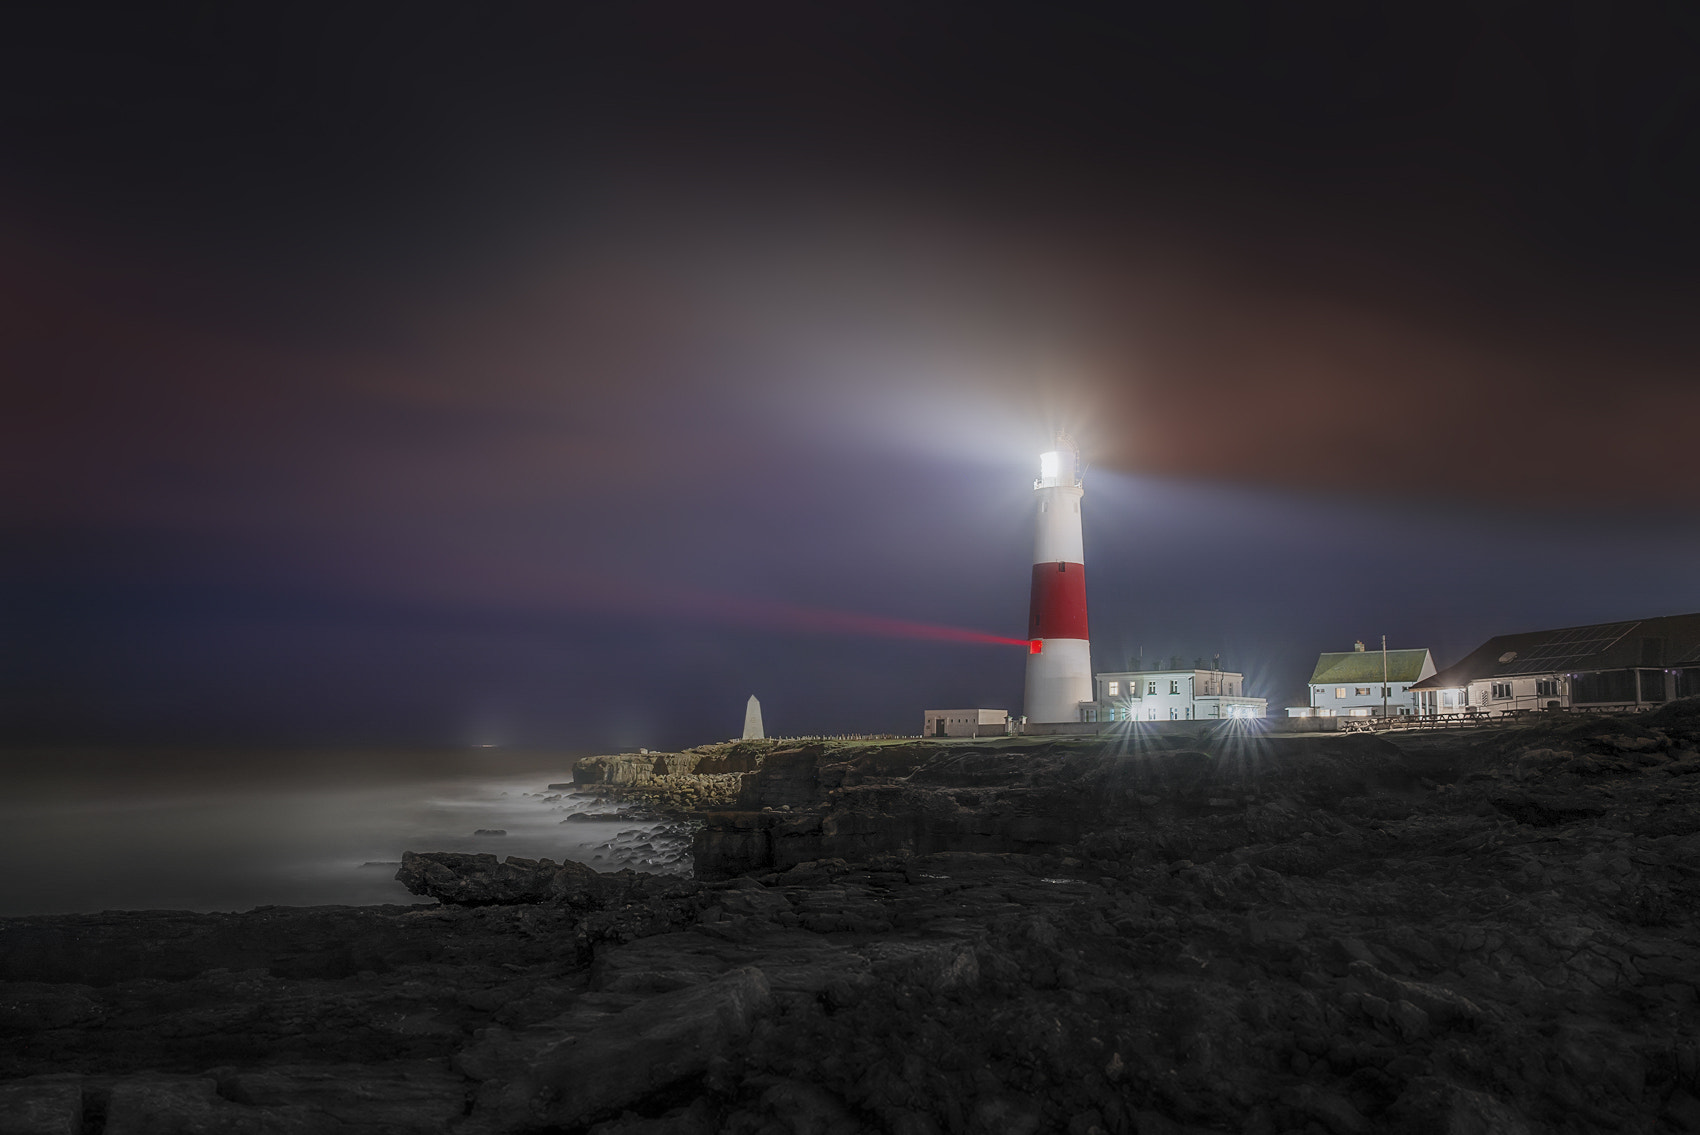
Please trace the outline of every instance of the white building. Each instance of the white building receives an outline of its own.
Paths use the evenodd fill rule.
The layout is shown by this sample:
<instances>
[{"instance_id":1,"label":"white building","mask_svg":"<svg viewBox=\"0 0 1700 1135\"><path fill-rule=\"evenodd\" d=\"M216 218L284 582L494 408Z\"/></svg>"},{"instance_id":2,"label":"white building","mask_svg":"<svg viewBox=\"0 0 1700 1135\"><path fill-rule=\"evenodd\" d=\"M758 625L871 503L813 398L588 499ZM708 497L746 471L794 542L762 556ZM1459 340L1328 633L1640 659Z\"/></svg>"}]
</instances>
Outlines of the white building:
<instances>
[{"instance_id":1,"label":"white building","mask_svg":"<svg viewBox=\"0 0 1700 1135\"><path fill-rule=\"evenodd\" d=\"M1321 716L1400 716L1434 712L1412 688L1437 673L1428 649L1368 650L1358 641L1352 651L1321 653L1309 681L1309 706L1287 708L1289 717Z\"/></svg>"},{"instance_id":2,"label":"white building","mask_svg":"<svg viewBox=\"0 0 1700 1135\"><path fill-rule=\"evenodd\" d=\"M956 709L952 710L927 710L924 714L923 737L956 737L1003 736L1009 731L1007 711L999 709Z\"/></svg>"},{"instance_id":3,"label":"white building","mask_svg":"<svg viewBox=\"0 0 1700 1135\"><path fill-rule=\"evenodd\" d=\"M1602 711L1645 709L1675 698L1700 696L1700 613L1497 636L1454 665L1422 681L1414 689L1429 714L1498 714L1511 711L1581 709Z\"/></svg>"},{"instance_id":4,"label":"white building","mask_svg":"<svg viewBox=\"0 0 1700 1135\"><path fill-rule=\"evenodd\" d=\"M1083 721L1157 721L1265 717L1268 699L1246 695L1242 673L1196 668L1192 669L1141 670L1095 674L1096 701L1081 704Z\"/></svg>"}]
</instances>

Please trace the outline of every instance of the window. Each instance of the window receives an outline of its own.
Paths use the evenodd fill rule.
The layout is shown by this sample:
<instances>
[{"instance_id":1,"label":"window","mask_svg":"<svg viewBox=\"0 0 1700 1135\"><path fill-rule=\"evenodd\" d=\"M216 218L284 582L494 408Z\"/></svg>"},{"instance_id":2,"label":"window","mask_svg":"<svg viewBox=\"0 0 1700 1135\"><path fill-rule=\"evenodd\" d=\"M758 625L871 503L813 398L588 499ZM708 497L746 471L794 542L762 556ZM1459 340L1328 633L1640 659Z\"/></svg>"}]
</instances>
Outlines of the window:
<instances>
[{"instance_id":1,"label":"window","mask_svg":"<svg viewBox=\"0 0 1700 1135\"><path fill-rule=\"evenodd\" d=\"M1178 710L1172 706L1169 711L1169 716L1171 720L1178 719Z\"/></svg>"},{"instance_id":2,"label":"window","mask_svg":"<svg viewBox=\"0 0 1700 1135\"><path fill-rule=\"evenodd\" d=\"M1512 698L1512 684L1509 682L1497 682L1492 684L1491 697L1500 700Z\"/></svg>"},{"instance_id":3,"label":"window","mask_svg":"<svg viewBox=\"0 0 1700 1135\"><path fill-rule=\"evenodd\" d=\"M1174 695L1180 693L1179 684L1179 680L1171 680L1169 684L1170 685L1169 694Z\"/></svg>"},{"instance_id":4,"label":"window","mask_svg":"<svg viewBox=\"0 0 1700 1135\"><path fill-rule=\"evenodd\" d=\"M1119 681L1109 681L1107 684L1107 695L1111 697L1118 696L1119 690Z\"/></svg>"},{"instance_id":5,"label":"window","mask_svg":"<svg viewBox=\"0 0 1700 1135\"><path fill-rule=\"evenodd\" d=\"M1630 670L1592 672L1572 676L1571 691L1572 702L1586 704L1612 702L1633 702L1636 696L1635 673Z\"/></svg>"},{"instance_id":6,"label":"window","mask_svg":"<svg viewBox=\"0 0 1700 1135\"><path fill-rule=\"evenodd\" d=\"M1156 711L1154 707L1148 711L1148 720L1156 720Z\"/></svg>"},{"instance_id":7,"label":"window","mask_svg":"<svg viewBox=\"0 0 1700 1135\"><path fill-rule=\"evenodd\" d=\"M1443 691L1441 694L1441 706L1452 707L1456 706L1456 695L1455 691Z\"/></svg>"},{"instance_id":8,"label":"window","mask_svg":"<svg viewBox=\"0 0 1700 1135\"><path fill-rule=\"evenodd\" d=\"M1368 687L1354 687L1353 692L1355 696L1370 696L1372 692L1372 688Z\"/></svg>"},{"instance_id":9,"label":"window","mask_svg":"<svg viewBox=\"0 0 1700 1135\"><path fill-rule=\"evenodd\" d=\"M1384 699L1392 696L1392 688L1384 686L1381 691L1381 695Z\"/></svg>"},{"instance_id":10,"label":"window","mask_svg":"<svg viewBox=\"0 0 1700 1135\"><path fill-rule=\"evenodd\" d=\"M1536 683L1536 692L1538 697L1551 698L1560 696L1558 679L1538 679Z\"/></svg>"},{"instance_id":11,"label":"window","mask_svg":"<svg viewBox=\"0 0 1700 1135\"><path fill-rule=\"evenodd\" d=\"M1158 691L1158 685L1156 681L1150 681L1148 684L1148 695L1156 695Z\"/></svg>"},{"instance_id":12,"label":"window","mask_svg":"<svg viewBox=\"0 0 1700 1135\"><path fill-rule=\"evenodd\" d=\"M1335 695L1336 699L1342 699L1346 697L1346 688L1342 687L1336 688Z\"/></svg>"}]
</instances>

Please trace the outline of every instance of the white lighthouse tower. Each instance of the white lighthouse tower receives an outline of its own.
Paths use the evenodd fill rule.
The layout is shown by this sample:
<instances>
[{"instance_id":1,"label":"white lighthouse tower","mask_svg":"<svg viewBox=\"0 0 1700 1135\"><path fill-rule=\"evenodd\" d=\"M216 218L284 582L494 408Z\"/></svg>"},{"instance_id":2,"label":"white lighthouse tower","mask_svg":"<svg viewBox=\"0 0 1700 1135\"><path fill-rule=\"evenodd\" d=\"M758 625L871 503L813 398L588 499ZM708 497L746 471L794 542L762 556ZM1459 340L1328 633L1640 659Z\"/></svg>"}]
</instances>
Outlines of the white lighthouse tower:
<instances>
[{"instance_id":1,"label":"white lighthouse tower","mask_svg":"<svg viewBox=\"0 0 1700 1135\"><path fill-rule=\"evenodd\" d=\"M1082 528L1080 508L1083 492L1078 449L1066 434L1059 434L1057 448L1040 456L1040 475L1033 485L1037 502L1037 531L1032 578L1028 637L1031 641L1025 685L1025 714L1031 723L1075 722L1080 719L1080 704L1094 699L1087 617Z\"/></svg>"}]
</instances>

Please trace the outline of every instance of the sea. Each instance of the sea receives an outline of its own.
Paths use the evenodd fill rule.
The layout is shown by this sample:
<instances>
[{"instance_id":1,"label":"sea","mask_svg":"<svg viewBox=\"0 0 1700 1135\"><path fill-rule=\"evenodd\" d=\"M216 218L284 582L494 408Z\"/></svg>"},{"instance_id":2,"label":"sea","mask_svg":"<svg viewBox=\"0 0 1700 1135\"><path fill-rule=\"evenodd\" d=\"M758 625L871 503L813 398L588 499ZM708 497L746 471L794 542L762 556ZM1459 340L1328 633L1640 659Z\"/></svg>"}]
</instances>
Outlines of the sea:
<instances>
[{"instance_id":1,"label":"sea","mask_svg":"<svg viewBox=\"0 0 1700 1135\"><path fill-rule=\"evenodd\" d=\"M572 789L570 754L475 749L403 751L87 750L0 750L0 916L131 910L244 911L261 905L404 904L431 901L411 894L394 878L403 851L450 851L579 861L603 870L689 871L688 830Z\"/></svg>"}]
</instances>

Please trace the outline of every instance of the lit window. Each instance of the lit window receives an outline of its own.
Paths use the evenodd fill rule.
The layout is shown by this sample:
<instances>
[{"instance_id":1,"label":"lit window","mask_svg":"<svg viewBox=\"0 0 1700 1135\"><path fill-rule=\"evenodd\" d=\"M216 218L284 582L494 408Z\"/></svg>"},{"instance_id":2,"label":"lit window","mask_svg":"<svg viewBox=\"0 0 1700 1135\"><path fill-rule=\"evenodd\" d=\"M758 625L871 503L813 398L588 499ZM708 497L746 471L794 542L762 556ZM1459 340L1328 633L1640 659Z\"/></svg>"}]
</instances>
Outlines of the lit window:
<instances>
[{"instance_id":1,"label":"lit window","mask_svg":"<svg viewBox=\"0 0 1700 1135\"><path fill-rule=\"evenodd\" d=\"M1336 688L1335 695L1337 699L1342 699L1346 697L1346 688L1341 687Z\"/></svg>"},{"instance_id":2,"label":"lit window","mask_svg":"<svg viewBox=\"0 0 1700 1135\"><path fill-rule=\"evenodd\" d=\"M1107 695L1113 697L1118 695L1119 691L1119 681L1109 681L1107 684Z\"/></svg>"},{"instance_id":3,"label":"lit window","mask_svg":"<svg viewBox=\"0 0 1700 1135\"><path fill-rule=\"evenodd\" d=\"M1355 696L1367 696L1371 695L1372 691L1371 687L1354 687L1353 690Z\"/></svg>"}]
</instances>

